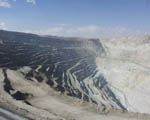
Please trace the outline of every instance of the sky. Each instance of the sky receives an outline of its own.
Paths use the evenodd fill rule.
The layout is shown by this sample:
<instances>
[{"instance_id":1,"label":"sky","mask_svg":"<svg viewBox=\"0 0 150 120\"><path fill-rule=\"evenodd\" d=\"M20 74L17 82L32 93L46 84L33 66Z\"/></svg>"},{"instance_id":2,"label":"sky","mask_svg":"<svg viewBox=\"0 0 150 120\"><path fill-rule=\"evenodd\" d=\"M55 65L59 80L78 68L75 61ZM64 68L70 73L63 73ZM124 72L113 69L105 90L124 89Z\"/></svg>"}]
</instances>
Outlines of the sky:
<instances>
[{"instance_id":1,"label":"sky","mask_svg":"<svg viewBox=\"0 0 150 120\"><path fill-rule=\"evenodd\" d=\"M150 34L150 0L0 0L0 29L15 31L34 33L42 35L52 35L72 37L101 38L105 38L121 36L133 35Z\"/></svg>"}]
</instances>

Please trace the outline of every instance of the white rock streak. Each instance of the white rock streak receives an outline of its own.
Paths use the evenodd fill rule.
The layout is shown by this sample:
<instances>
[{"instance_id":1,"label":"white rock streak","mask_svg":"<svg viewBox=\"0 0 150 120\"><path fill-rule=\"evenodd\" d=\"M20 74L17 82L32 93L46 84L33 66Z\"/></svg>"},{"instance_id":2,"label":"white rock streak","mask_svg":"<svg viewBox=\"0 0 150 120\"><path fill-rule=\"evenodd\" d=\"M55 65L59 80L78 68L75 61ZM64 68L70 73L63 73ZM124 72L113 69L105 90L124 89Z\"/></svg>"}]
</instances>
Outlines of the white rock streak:
<instances>
[{"instance_id":1,"label":"white rock streak","mask_svg":"<svg viewBox=\"0 0 150 120\"><path fill-rule=\"evenodd\" d=\"M29 120L24 118L23 118L19 116L8 111L1 108L0 109L0 120Z\"/></svg>"}]
</instances>

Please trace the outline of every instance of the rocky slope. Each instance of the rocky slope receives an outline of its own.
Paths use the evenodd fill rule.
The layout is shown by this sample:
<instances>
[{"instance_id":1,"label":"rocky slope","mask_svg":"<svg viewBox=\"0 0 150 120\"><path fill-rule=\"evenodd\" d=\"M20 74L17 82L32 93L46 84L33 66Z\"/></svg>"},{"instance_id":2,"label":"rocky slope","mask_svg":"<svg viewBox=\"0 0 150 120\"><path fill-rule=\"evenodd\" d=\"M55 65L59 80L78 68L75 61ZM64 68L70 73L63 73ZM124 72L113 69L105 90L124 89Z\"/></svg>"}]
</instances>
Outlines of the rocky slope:
<instances>
[{"instance_id":1,"label":"rocky slope","mask_svg":"<svg viewBox=\"0 0 150 120\"><path fill-rule=\"evenodd\" d=\"M102 113L111 110L117 111L117 109L124 111L129 111L145 113L149 113L150 109L149 108L150 102L148 101L149 95L149 69L148 52L150 48L149 43L149 37L145 36L140 38L134 37L122 38L106 40L92 39L70 38L54 37L50 36L46 37L42 37L37 35L13 32L0 31L0 98L1 107L7 106L11 111L23 111L18 113L33 119L36 117L40 119L79 119L97 119L101 116L102 119L107 119L103 116L99 115L93 106L101 107L99 111ZM83 105L78 105L76 101L85 101L87 107L80 107ZM87 111L87 109L93 110L96 112ZM85 114L91 114L91 118ZM116 117L111 116L114 120Z\"/></svg>"},{"instance_id":2,"label":"rocky slope","mask_svg":"<svg viewBox=\"0 0 150 120\"><path fill-rule=\"evenodd\" d=\"M105 46L105 50L107 51L107 57L103 58L97 58L97 63L99 67L99 68L107 80L111 87L111 89L120 100L121 103L130 111L138 112L143 113L150 113L150 106L149 97L150 90L149 86L150 80L149 82L150 76L150 64L149 60L150 56L150 37L148 36L132 36L130 37L125 37L106 40L103 41L103 45Z\"/></svg>"}]
</instances>

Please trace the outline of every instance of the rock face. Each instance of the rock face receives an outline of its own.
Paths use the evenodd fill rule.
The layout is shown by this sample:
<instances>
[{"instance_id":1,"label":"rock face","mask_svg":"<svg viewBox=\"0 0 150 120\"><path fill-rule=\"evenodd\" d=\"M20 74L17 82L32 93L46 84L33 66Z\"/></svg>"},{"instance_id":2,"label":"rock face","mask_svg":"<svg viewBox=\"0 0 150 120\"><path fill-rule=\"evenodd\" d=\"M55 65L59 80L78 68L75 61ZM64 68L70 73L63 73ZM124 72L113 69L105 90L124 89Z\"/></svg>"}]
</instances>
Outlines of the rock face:
<instances>
[{"instance_id":1,"label":"rock face","mask_svg":"<svg viewBox=\"0 0 150 120\"><path fill-rule=\"evenodd\" d=\"M150 93L149 82L150 75L149 72L149 48L150 50L149 38L150 37L146 36L137 40L137 38L122 38L118 39L103 40L102 42L98 39L82 39L78 38L48 37L42 37L37 35L13 32L0 31L0 38L3 42L3 44L0 44L0 75L1 87L7 95L12 97L14 100L21 101L25 104L30 106L34 106L34 99L40 95L44 95L46 94L34 86L42 84L46 85L63 94L80 99L87 102L94 103L105 108L109 108L120 109L126 111L130 111L146 113L150 113L149 91Z\"/></svg>"},{"instance_id":2,"label":"rock face","mask_svg":"<svg viewBox=\"0 0 150 120\"><path fill-rule=\"evenodd\" d=\"M124 37L111 39L102 41L105 50L107 54L107 58L97 58L97 64L111 87L111 89L115 94L122 104L130 111L138 112L143 113L150 113L150 111L149 107L150 107L149 97L150 90L149 86L150 80L149 82L150 76L150 64L149 60L150 56L150 37L148 36L133 36L129 37Z\"/></svg>"}]
</instances>

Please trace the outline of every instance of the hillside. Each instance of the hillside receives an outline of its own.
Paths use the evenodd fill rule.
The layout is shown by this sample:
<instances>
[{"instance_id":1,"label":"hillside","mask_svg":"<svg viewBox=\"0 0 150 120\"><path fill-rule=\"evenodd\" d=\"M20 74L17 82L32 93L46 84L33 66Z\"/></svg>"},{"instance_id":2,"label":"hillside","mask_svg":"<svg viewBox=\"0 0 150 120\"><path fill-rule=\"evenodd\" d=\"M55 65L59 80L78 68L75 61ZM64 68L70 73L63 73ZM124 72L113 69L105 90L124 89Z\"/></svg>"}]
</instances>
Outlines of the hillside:
<instances>
[{"instance_id":1,"label":"hillside","mask_svg":"<svg viewBox=\"0 0 150 120\"><path fill-rule=\"evenodd\" d=\"M120 120L132 119L136 120L137 118L148 119L150 115L145 115L150 112L149 91L150 93L149 84L149 77L150 79L149 70L149 52L150 47L149 40L150 40L148 36L136 37L129 37L117 38L106 40L92 39L72 38L68 38L52 36L45 36L45 37L32 34L4 31L0 31L0 95L0 103L1 107L9 110L15 113L17 113L28 118L37 119L66 119L70 120L75 119L79 120L90 119L88 120L94 119L95 120L100 118L105 120L111 118L113 120Z\"/></svg>"}]
</instances>

